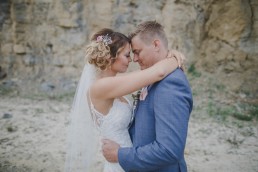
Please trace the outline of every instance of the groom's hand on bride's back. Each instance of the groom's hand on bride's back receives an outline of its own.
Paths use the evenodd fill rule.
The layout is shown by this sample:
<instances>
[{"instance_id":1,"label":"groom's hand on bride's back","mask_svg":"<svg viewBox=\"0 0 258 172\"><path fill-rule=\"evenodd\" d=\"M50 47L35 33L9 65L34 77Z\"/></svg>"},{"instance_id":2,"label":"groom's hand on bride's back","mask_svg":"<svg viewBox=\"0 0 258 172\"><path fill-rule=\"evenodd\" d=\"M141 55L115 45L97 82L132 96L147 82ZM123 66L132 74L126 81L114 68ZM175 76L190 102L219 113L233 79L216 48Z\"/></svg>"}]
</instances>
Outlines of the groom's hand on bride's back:
<instances>
[{"instance_id":1,"label":"groom's hand on bride's back","mask_svg":"<svg viewBox=\"0 0 258 172\"><path fill-rule=\"evenodd\" d=\"M108 139L102 139L102 153L106 160L110 162L118 162L118 150L120 147L120 145L113 141Z\"/></svg>"}]
</instances>

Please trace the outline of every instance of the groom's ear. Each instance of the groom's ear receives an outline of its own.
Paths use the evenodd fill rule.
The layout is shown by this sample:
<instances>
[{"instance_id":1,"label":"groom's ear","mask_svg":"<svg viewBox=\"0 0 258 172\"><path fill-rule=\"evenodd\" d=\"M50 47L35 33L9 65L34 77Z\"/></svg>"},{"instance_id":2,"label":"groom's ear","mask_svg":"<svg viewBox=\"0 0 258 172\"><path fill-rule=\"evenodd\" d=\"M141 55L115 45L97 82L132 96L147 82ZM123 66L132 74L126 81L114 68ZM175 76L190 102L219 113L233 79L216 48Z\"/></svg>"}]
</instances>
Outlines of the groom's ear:
<instances>
[{"instance_id":1,"label":"groom's ear","mask_svg":"<svg viewBox=\"0 0 258 172\"><path fill-rule=\"evenodd\" d=\"M153 44L155 51L159 51L160 49L160 44L161 44L160 40L156 39L153 41Z\"/></svg>"}]
</instances>

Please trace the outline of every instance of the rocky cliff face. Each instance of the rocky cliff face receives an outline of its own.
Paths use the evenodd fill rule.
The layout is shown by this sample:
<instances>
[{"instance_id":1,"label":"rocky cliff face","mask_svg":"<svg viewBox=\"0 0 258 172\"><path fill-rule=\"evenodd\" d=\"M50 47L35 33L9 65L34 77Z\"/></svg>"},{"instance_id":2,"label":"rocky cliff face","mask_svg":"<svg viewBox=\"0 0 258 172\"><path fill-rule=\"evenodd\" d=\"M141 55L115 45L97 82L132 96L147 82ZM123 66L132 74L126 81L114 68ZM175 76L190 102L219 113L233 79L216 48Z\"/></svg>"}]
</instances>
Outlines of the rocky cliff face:
<instances>
[{"instance_id":1,"label":"rocky cliff face","mask_svg":"<svg viewBox=\"0 0 258 172\"><path fill-rule=\"evenodd\" d=\"M176 48L185 53L188 59L188 66L194 66L201 72L209 72L220 82L234 91L245 92L257 98L258 88L257 89L258 82L257 78L258 66L258 0L158 0L143 0L139 1L133 0L111 0L107 1L99 0L92 1L88 0L60 0L56 1L48 0L2 0L0 6L0 29L1 45L0 64L1 68L0 73L4 79L4 73L8 74L4 81L12 81L23 86L24 81L29 81L33 80L38 81L43 89L52 89L56 88L69 89L74 86L74 81L78 79L81 70L84 63L84 48L88 41L89 36L100 28L109 27L126 34L142 21L149 20L157 20L165 26L170 43L170 48Z\"/></svg>"}]
</instances>

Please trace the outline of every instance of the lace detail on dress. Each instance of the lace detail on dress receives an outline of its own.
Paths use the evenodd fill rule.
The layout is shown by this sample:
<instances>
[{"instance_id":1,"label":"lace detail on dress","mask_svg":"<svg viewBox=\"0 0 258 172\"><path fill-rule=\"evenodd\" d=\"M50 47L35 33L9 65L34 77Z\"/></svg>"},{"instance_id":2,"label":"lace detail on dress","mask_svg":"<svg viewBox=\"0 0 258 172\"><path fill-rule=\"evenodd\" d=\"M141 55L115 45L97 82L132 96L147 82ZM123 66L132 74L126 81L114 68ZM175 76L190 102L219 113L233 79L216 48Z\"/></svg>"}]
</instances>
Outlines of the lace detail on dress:
<instances>
[{"instance_id":1,"label":"lace detail on dress","mask_svg":"<svg viewBox=\"0 0 258 172\"><path fill-rule=\"evenodd\" d=\"M91 101L90 103L90 109L92 114L90 115L92 115L92 119L94 123L97 127L99 129L100 126L102 125L104 118L103 114L102 114L96 110L93 104L92 103Z\"/></svg>"},{"instance_id":2,"label":"lace detail on dress","mask_svg":"<svg viewBox=\"0 0 258 172\"><path fill-rule=\"evenodd\" d=\"M96 110L91 100L90 94L88 92L88 97L90 105L90 108L92 119L94 123L94 124L97 128L98 130L102 124L104 119L104 115Z\"/></svg>"}]
</instances>

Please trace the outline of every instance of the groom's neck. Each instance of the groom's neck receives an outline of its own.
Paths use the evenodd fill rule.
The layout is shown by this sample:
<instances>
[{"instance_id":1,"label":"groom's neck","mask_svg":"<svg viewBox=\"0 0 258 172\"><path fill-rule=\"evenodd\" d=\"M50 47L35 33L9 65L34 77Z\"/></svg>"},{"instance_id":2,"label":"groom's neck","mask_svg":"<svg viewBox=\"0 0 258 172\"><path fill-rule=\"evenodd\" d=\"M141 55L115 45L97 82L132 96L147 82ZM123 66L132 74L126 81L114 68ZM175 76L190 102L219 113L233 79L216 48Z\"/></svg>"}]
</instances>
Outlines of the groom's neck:
<instances>
[{"instance_id":1,"label":"groom's neck","mask_svg":"<svg viewBox=\"0 0 258 172\"><path fill-rule=\"evenodd\" d=\"M168 50L164 48L162 49L160 49L159 53L157 55L156 60L157 58L156 62L157 62L166 58L168 54Z\"/></svg>"}]
</instances>

